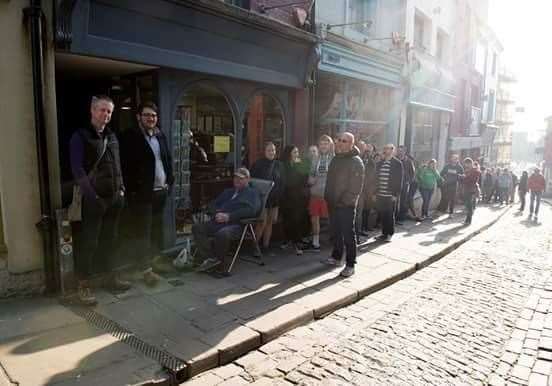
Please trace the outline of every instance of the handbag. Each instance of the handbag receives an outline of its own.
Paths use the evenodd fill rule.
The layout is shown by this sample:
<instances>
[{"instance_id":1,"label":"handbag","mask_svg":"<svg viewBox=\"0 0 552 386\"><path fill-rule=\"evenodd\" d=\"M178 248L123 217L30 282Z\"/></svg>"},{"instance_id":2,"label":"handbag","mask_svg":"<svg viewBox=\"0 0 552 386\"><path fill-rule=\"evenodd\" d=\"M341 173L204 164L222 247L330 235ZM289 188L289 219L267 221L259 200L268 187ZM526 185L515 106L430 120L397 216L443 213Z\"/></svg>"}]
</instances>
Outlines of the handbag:
<instances>
[{"instance_id":1,"label":"handbag","mask_svg":"<svg viewBox=\"0 0 552 386\"><path fill-rule=\"evenodd\" d=\"M72 201L67 210L67 215L69 222L78 222L82 221L82 194L79 183L72 186L73 188ZM91 178L95 172L97 167L104 155L107 147L107 138L104 138L102 151L99 157L94 164L87 176Z\"/></svg>"}]
</instances>

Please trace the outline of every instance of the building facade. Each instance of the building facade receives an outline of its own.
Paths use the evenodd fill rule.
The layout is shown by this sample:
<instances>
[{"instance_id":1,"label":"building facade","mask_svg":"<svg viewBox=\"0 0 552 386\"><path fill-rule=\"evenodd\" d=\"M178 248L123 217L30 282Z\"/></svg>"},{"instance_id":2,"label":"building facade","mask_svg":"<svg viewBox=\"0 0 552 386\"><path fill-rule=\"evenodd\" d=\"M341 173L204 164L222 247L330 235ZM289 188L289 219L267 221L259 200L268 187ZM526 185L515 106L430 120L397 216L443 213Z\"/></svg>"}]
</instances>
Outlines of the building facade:
<instances>
[{"instance_id":1,"label":"building facade","mask_svg":"<svg viewBox=\"0 0 552 386\"><path fill-rule=\"evenodd\" d=\"M512 128L515 123L515 103L514 89L517 82L516 78L510 73L506 69L502 68L499 72L497 95L496 121L497 129L490 152L490 165L500 167L509 167L512 159Z\"/></svg>"},{"instance_id":2,"label":"building facade","mask_svg":"<svg viewBox=\"0 0 552 386\"><path fill-rule=\"evenodd\" d=\"M402 70L404 59L403 51L397 41L392 41L391 36L401 34L401 14L395 11L400 8L400 1L392 0L321 0L316 2L315 10L317 31L322 40L320 48L321 54L316 80L314 104L314 125L310 140L314 143L321 134L334 135L339 132L348 131L367 142L379 147L388 142L397 143L402 107Z\"/></svg>"},{"instance_id":3,"label":"building facade","mask_svg":"<svg viewBox=\"0 0 552 386\"><path fill-rule=\"evenodd\" d=\"M545 178L547 185L545 195L551 198L552 194L552 116L547 118L546 119L546 132L545 132L542 157L542 172Z\"/></svg>"},{"instance_id":4,"label":"building facade","mask_svg":"<svg viewBox=\"0 0 552 386\"><path fill-rule=\"evenodd\" d=\"M24 24L24 5L19 2L3 2L0 6L0 28L8 54L0 59L0 74L11 74L0 82L2 92L14 96L0 107L5 115L10 117L2 133L5 139L0 146L0 204L2 219L0 243L0 284L12 288L16 275L38 274L32 287L39 290L46 281L55 288L58 271L56 250L49 254L35 225L46 218L55 229L54 209L65 207L71 199L72 179L69 164L68 143L73 131L88 123L90 100L93 95L106 94L113 98L116 105L111 124L116 133L120 133L135 125L136 108L143 101L154 101L160 108L160 125L167 135L175 158L176 184L165 217L165 247L167 251L188 243L194 216L206 202L231 183L232 171L237 166L249 166L263 153L263 143L269 139L281 147L288 143L307 143L310 114L310 86L319 56L317 49L318 37L309 32L310 2L305 2L303 8L286 6L286 2L226 1L213 0L179 1L156 0L147 2L82 0L77 2L60 0L42 7L43 23L43 104L47 149L37 149L42 134L35 130L33 92L37 90L33 82L31 41L28 26ZM190 141L191 135L207 152L208 162L200 165L191 158ZM41 162L44 152L48 155L48 205L44 205ZM0 288L0 296L12 290Z\"/></svg>"},{"instance_id":5,"label":"building facade","mask_svg":"<svg viewBox=\"0 0 552 386\"><path fill-rule=\"evenodd\" d=\"M445 1L433 1L410 0L403 3L406 7L403 20L405 37L408 50L405 71L407 82L406 87L407 99L405 124L403 128L405 144L409 147L412 155L420 162L435 158L441 166L445 161L452 122L456 109L455 80L453 68L454 62L454 45L456 34L457 12L457 2L449 0Z\"/></svg>"}]
</instances>

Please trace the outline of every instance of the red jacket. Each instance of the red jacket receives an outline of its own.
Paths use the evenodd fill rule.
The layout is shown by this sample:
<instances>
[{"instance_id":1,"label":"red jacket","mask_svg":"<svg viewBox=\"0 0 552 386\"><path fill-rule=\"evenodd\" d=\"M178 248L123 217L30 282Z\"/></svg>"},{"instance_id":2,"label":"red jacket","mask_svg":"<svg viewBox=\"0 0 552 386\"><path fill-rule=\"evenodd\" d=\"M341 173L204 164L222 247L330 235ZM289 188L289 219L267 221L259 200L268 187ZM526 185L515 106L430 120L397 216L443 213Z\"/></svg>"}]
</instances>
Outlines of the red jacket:
<instances>
[{"instance_id":1,"label":"red jacket","mask_svg":"<svg viewBox=\"0 0 552 386\"><path fill-rule=\"evenodd\" d=\"M478 183L480 179L481 175L480 171L474 168L465 171L465 175L462 181L463 187L465 192L472 192L474 193L478 191Z\"/></svg>"},{"instance_id":2,"label":"red jacket","mask_svg":"<svg viewBox=\"0 0 552 386\"><path fill-rule=\"evenodd\" d=\"M532 174L528 179L528 188L530 191L539 192L543 192L545 189L546 184L543 175L539 174Z\"/></svg>"}]
</instances>

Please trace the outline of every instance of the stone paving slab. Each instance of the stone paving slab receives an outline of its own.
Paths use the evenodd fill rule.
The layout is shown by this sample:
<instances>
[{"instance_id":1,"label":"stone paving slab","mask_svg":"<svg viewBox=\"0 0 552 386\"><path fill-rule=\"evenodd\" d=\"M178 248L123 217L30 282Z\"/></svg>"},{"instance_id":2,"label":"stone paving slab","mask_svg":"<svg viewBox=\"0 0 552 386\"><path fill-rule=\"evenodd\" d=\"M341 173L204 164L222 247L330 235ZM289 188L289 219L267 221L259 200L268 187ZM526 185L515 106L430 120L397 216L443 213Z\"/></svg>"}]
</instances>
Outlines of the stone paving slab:
<instances>
[{"instance_id":1,"label":"stone paving slab","mask_svg":"<svg viewBox=\"0 0 552 386\"><path fill-rule=\"evenodd\" d=\"M66 326L29 335L20 336L6 340L0 342L0 356L3 367L12 380L21 385L73 385L77 383L81 385L98 385L136 383L144 379L156 379L156 373L160 373L161 369L157 362L138 353L109 334L97 330L82 319L80 323L74 323ZM165 378L166 374L159 378Z\"/></svg>"},{"instance_id":2,"label":"stone paving slab","mask_svg":"<svg viewBox=\"0 0 552 386\"><path fill-rule=\"evenodd\" d=\"M339 269L331 269L320 264L320 259L328 256L330 251L326 248L319 254L290 255L288 251L276 251L265 257L265 267L238 260L231 277L219 280L204 274L188 273L172 274L157 288L152 290L139 283L132 291L116 295L99 290L100 304L93 310L137 335L140 339L178 358L187 364L186 376L191 376L229 362L273 339L292 328L323 316L403 279L458 246L495 222L508 208L477 208L473 224L468 227L458 227L463 219L461 213L451 219L440 217L433 222L409 223L404 227L399 227L392 243L380 244L369 240L361 247L355 276L347 279L339 278ZM52 313L51 320L63 319L70 321L74 316L64 308L58 306L59 317ZM2 320L0 316L0 341L2 338ZM372 314L377 315L378 310L374 309ZM4 360L0 354L0 364ZM234 380L239 384L241 378Z\"/></svg>"}]
</instances>

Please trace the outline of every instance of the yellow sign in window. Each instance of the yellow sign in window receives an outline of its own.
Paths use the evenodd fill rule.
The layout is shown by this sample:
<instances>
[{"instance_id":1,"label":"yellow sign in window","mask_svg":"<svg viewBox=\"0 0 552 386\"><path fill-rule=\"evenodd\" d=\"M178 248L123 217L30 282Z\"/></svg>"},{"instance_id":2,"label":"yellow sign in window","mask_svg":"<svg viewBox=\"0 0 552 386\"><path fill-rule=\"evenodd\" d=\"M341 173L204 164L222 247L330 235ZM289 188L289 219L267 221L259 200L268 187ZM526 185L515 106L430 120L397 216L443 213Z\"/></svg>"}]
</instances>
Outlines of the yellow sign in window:
<instances>
[{"instance_id":1,"label":"yellow sign in window","mask_svg":"<svg viewBox=\"0 0 552 386\"><path fill-rule=\"evenodd\" d=\"M214 136L214 152L217 153L229 153L230 151L230 137L228 136Z\"/></svg>"}]
</instances>

